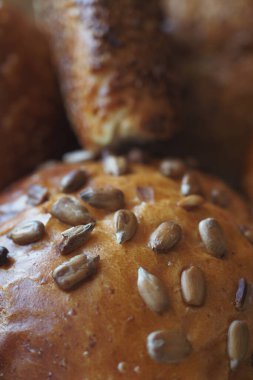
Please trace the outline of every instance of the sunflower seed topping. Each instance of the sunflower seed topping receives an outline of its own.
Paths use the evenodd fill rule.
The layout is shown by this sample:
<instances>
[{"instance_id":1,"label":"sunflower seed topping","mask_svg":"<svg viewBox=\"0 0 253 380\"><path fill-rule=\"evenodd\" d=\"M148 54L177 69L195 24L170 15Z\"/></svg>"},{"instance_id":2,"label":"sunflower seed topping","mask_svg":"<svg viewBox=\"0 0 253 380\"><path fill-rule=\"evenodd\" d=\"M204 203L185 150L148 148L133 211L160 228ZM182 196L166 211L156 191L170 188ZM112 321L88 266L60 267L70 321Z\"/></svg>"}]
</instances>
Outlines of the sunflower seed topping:
<instances>
[{"instance_id":1,"label":"sunflower seed topping","mask_svg":"<svg viewBox=\"0 0 253 380\"><path fill-rule=\"evenodd\" d=\"M91 233L95 226L95 222L84 225L83 225L72 227L66 231L62 232L62 240L59 246L59 250L62 255L64 255L68 254L78 248L82 246L89 238Z\"/></svg>"},{"instance_id":2,"label":"sunflower seed topping","mask_svg":"<svg viewBox=\"0 0 253 380\"><path fill-rule=\"evenodd\" d=\"M133 237L136 232L137 228L137 219L134 213L130 211L126 210L119 210L115 213L114 218L114 223L116 234L116 240L118 244L122 244L129 240Z\"/></svg>"},{"instance_id":3,"label":"sunflower seed topping","mask_svg":"<svg viewBox=\"0 0 253 380\"><path fill-rule=\"evenodd\" d=\"M177 204L180 207L188 211L190 211L200 207L205 201L205 200L201 195L197 195L193 194L194 195L189 195L180 200Z\"/></svg>"},{"instance_id":4,"label":"sunflower seed topping","mask_svg":"<svg viewBox=\"0 0 253 380\"><path fill-rule=\"evenodd\" d=\"M92 257L84 254L79 255L75 256L69 260L64 262L55 269L52 274L55 281L59 288L63 290L70 290L81 282L87 279L97 271L100 258L99 256Z\"/></svg>"},{"instance_id":5,"label":"sunflower seed topping","mask_svg":"<svg viewBox=\"0 0 253 380\"><path fill-rule=\"evenodd\" d=\"M11 239L17 244L20 245L25 245L36 242L42 239L45 233L45 227L43 223L39 221L30 221L18 225L12 230L8 236Z\"/></svg>"},{"instance_id":6,"label":"sunflower seed topping","mask_svg":"<svg viewBox=\"0 0 253 380\"><path fill-rule=\"evenodd\" d=\"M181 286L182 296L184 300L188 305L193 306L201 306L204 302L206 290L205 278L202 270L197 267L192 266L182 272L181 279Z\"/></svg>"},{"instance_id":7,"label":"sunflower seed topping","mask_svg":"<svg viewBox=\"0 0 253 380\"><path fill-rule=\"evenodd\" d=\"M138 271L138 279L137 284L139 293L142 298L146 304L149 308L151 310L157 313L161 313L167 310L169 304L168 295L166 290L161 280L152 274L151 274L141 267L140 267Z\"/></svg>"},{"instance_id":8,"label":"sunflower seed topping","mask_svg":"<svg viewBox=\"0 0 253 380\"><path fill-rule=\"evenodd\" d=\"M88 211L81 203L78 199L70 197L65 196L57 200L53 205L51 210L51 214L59 220L64 223L74 226L94 222L93 218L89 215Z\"/></svg>"},{"instance_id":9,"label":"sunflower seed topping","mask_svg":"<svg viewBox=\"0 0 253 380\"><path fill-rule=\"evenodd\" d=\"M124 195L122 191L118 189L114 188L110 187L112 188L106 188L98 189L88 188L85 190L80 194L82 199L90 205L96 208L111 211L115 211L124 207Z\"/></svg>"},{"instance_id":10,"label":"sunflower seed topping","mask_svg":"<svg viewBox=\"0 0 253 380\"><path fill-rule=\"evenodd\" d=\"M245 321L235 320L230 325L228 331L228 341L227 343L228 355L230 359L230 366L232 370L237 368L240 362L244 359L246 355L248 350L249 340L249 331L247 323Z\"/></svg>"},{"instance_id":11,"label":"sunflower seed topping","mask_svg":"<svg viewBox=\"0 0 253 380\"><path fill-rule=\"evenodd\" d=\"M242 226L241 224L240 229L241 233L252 245L253 243L253 228L250 226Z\"/></svg>"},{"instance_id":12,"label":"sunflower seed topping","mask_svg":"<svg viewBox=\"0 0 253 380\"><path fill-rule=\"evenodd\" d=\"M87 179L87 174L84 170L78 169L77 169L70 172L63 177L61 181L61 191L68 193L73 192L78 190L86 183Z\"/></svg>"},{"instance_id":13,"label":"sunflower seed topping","mask_svg":"<svg viewBox=\"0 0 253 380\"><path fill-rule=\"evenodd\" d=\"M49 196L49 193L47 188L40 185L31 185L28 190L28 194L27 203L31 205L35 206L39 205L47 200Z\"/></svg>"},{"instance_id":14,"label":"sunflower seed topping","mask_svg":"<svg viewBox=\"0 0 253 380\"><path fill-rule=\"evenodd\" d=\"M97 154L97 153L93 151L83 150L77 150L75 151L69 152L65 154L64 154L62 158L63 162L71 164L78 163L80 163L93 160L96 158Z\"/></svg>"},{"instance_id":15,"label":"sunflower seed topping","mask_svg":"<svg viewBox=\"0 0 253 380\"><path fill-rule=\"evenodd\" d=\"M212 203L223 208L224 208L228 207L230 202L229 199L228 193L223 189L214 188L211 192L211 199Z\"/></svg>"},{"instance_id":16,"label":"sunflower seed topping","mask_svg":"<svg viewBox=\"0 0 253 380\"><path fill-rule=\"evenodd\" d=\"M149 242L149 245L151 249L157 253L165 253L174 247L180 240L182 236L182 230L180 226L176 223L173 221L167 221L162 223L161 223L151 235Z\"/></svg>"},{"instance_id":17,"label":"sunflower seed topping","mask_svg":"<svg viewBox=\"0 0 253 380\"><path fill-rule=\"evenodd\" d=\"M5 265L7 261L9 251L8 250L6 247L0 246L0 266Z\"/></svg>"},{"instance_id":18,"label":"sunflower seed topping","mask_svg":"<svg viewBox=\"0 0 253 380\"><path fill-rule=\"evenodd\" d=\"M178 159L167 159L163 161L162 160L160 167L160 172L165 176L173 179L177 179L182 177L186 171L187 168L183 161L182 161Z\"/></svg>"},{"instance_id":19,"label":"sunflower seed topping","mask_svg":"<svg viewBox=\"0 0 253 380\"><path fill-rule=\"evenodd\" d=\"M224 234L222 228L216 219L212 218L208 218L203 220L199 223L199 230L200 236L203 242L208 253L213 256L217 258L223 258L227 251L227 245Z\"/></svg>"},{"instance_id":20,"label":"sunflower seed topping","mask_svg":"<svg viewBox=\"0 0 253 380\"><path fill-rule=\"evenodd\" d=\"M156 331L148 335L147 340L147 350L150 357L157 362L164 363L176 363L180 362L190 354L192 350L191 344L190 343L181 331L175 330L162 330Z\"/></svg>"},{"instance_id":21,"label":"sunflower seed topping","mask_svg":"<svg viewBox=\"0 0 253 380\"><path fill-rule=\"evenodd\" d=\"M243 278L241 278L238 283L238 287L236 292L235 301L235 305L236 309L240 311L241 310L243 309L245 300L246 299L247 291L247 281Z\"/></svg>"},{"instance_id":22,"label":"sunflower seed topping","mask_svg":"<svg viewBox=\"0 0 253 380\"><path fill-rule=\"evenodd\" d=\"M105 157L103 161L104 172L107 174L112 174L110 175L118 176L122 175L126 173L128 169L127 160L122 156L118 156L118 157L110 155L106 157Z\"/></svg>"},{"instance_id":23,"label":"sunflower seed topping","mask_svg":"<svg viewBox=\"0 0 253 380\"><path fill-rule=\"evenodd\" d=\"M181 184L181 193L183 196L194 195L201 195L202 193L202 191L200 183L198 178L196 174L192 172L189 172L183 176Z\"/></svg>"}]
</instances>

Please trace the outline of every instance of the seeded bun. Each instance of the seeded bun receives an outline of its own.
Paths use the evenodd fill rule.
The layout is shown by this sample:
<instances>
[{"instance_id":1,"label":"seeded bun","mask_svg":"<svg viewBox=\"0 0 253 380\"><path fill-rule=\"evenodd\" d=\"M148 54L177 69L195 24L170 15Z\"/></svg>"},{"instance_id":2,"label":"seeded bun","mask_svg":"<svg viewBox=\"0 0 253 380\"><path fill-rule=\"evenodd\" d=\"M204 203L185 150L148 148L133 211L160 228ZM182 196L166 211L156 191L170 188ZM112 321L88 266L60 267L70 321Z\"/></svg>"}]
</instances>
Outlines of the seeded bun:
<instances>
[{"instance_id":1,"label":"seeded bun","mask_svg":"<svg viewBox=\"0 0 253 380\"><path fill-rule=\"evenodd\" d=\"M159 4L156 0L134 2L130 0L113 0L108 2L92 0L86 3L67 1L36 0L39 17L44 23L51 36L65 102L72 123L75 128L80 141L86 147L98 148L110 145L117 145L124 140L144 141L163 140L170 137L176 128L175 111L178 105L178 90L175 76L172 66L171 42L162 31L162 14ZM122 18L122 9L125 14Z\"/></svg>"},{"instance_id":2,"label":"seeded bun","mask_svg":"<svg viewBox=\"0 0 253 380\"><path fill-rule=\"evenodd\" d=\"M182 161L174 160L146 165L139 163L128 163L125 159L109 156L103 162L63 163L49 166L17 184L0 198L0 263L0 287L1 321L0 330L1 375L5 380L44 379L69 380L97 379L140 379L153 380L192 379L196 380L213 379L251 380L253 375L251 358L253 329L252 314L253 250L247 205L222 182L196 171L191 171Z\"/></svg>"},{"instance_id":3,"label":"seeded bun","mask_svg":"<svg viewBox=\"0 0 253 380\"><path fill-rule=\"evenodd\" d=\"M0 128L0 150L1 154L0 167L0 188L29 172L45 159L57 157L71 144L71 133L67 126L54 71L50 55L48 40L44 34L34 25L33 21L27 18L17 10L8 6L0 5Z\"/></svg>"}]
</instances>

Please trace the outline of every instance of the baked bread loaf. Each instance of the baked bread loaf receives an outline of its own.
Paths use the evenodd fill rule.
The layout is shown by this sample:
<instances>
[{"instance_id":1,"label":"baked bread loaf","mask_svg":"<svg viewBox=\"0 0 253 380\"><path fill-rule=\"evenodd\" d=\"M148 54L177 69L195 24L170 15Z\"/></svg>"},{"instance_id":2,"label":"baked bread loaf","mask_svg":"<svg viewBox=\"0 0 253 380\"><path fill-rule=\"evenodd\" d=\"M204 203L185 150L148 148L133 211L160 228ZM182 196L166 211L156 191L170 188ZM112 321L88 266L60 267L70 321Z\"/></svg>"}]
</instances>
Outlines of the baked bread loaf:
<instances>
[{"instance_id":1,"label":"baked bread loaf","mask_svg":"<svg viewBox=\"0 0 253 380\"><path fill-rule=\"evenodd\" d=\"M168 28L178 47L178 68L181 72L183 87L182 109L183 125L182 129L184 133L179 140L185 144L184 149L198 156L206 167L211 167L217 173L238 183L242 171L244 151L247 144L249 134L253 127L253 111L252 107L253 97L253 63L252 44L253 28L252 21L253 13L252 0L235 1L228 2L216 0L211 1L207 0L164 0L167 5L170 29Z\"/></svg>"},{"instance_id":2,"label":"baked bread loaf","mask_svg":"<svg viewBox=\"0 0 253 380\"><path fill-rule=\"evenodd\" d=\"M172 54L170 50L170 40L162 30L162 14L159 4L156 0L144 1L122 0L74 2L67 0L60 1L38 0L37 5L39 16L44 22L51 35L63 93L70 119L75 128L81 144L94 149L110 145L118 145L122 140L143 141L163 140L170 137L175 130L176 122L176 110L178 106L178 88L176 76L173 72Z\"/></svg>"},{"instance_id":3,"label":"baked bread loaf","mask_svg":"<svg viewBox=\"0 0 253 380\"><path fill-rule=\"evenodd\" d=\"M134 379L157 380L192 379L197 380L252 379L253 370L251 357L253 329L252 312L252 283L253 279L252 232L246 204L220 181L195 171L190 171L184 163L178 160L168 160L147 165L129 163L122 157L107 156L103 161L71 164L64 163L45 168L17 184L0 199L1 220L0 231L0 319L0 374L5 380L44 379L66 380L101 379Z\"/></svg>"},{"instance_id":4,"label":"baked bread loaf","mask_svg":"<svg viewBox=\"0 0 253 380\"><path fill-rule=\"evenodd\" d=\"M73 138L70 130L67 126L67 122L61 101L54 70L51 60L48 41L45 35L31 21L18 11L11 7L0 5L0 130L0 149L1 153L0 168L0 188L35 168L38 164L46 159L56 157L62 154L63 150L70 146Z\"/></svg>"}]
</instances>

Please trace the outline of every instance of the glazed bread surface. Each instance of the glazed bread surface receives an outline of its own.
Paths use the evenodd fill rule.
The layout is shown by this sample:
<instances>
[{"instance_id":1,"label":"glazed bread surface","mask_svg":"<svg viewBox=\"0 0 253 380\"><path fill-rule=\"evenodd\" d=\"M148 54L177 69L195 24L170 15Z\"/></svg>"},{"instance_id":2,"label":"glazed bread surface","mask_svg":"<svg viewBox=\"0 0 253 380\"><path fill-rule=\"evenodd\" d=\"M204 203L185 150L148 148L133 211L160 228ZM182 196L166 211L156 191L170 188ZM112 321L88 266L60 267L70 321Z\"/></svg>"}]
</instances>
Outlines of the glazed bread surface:
<instances>
[{"instance_id":1,"label":"glazed bread surface","mask_svg":"<svg viewBox=\"0 0 253 380\"><path fill-rule=\"evenodd\" d=\"M127 163L124 158L108 157L102 161L71 164L61 163L47 167L15 185L0 198L0 262L0 319L0 374L6 380L42 380L124 379L171 380L177 379L212 380L251 380L253 372L251 359L253 326L252 315L253 250L247 226L250 222L247 205L222 182L196 171L191 171L181 162L152 163L148 165ZM81 221L87 224L78 227L79 238L65 231ZM9 252L6 262L3 257L6 248ZM82 234L80 228L85 228L87 236Z\"/></svg>"}]
</instances>

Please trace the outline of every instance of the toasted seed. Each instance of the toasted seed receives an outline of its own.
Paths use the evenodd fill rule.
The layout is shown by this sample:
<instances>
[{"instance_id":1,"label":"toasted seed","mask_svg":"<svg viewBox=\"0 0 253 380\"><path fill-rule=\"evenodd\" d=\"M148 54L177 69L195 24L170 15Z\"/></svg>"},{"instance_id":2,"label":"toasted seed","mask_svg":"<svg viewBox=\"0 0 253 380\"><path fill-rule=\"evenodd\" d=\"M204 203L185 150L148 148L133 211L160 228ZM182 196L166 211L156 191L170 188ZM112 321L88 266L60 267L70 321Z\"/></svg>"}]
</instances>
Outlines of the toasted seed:
<instances>
[{"instance_id":1,"label":"toasted seed","mask_svg":"<svg viewBox=\"0 0 253 380\"><path fill-rule=\"evenodd\" d=\"M182 179L181 186L181 194L184 196L193 195L193 194L197 195L201 195L202 193L202 191L200 183L195 173L191 172L186 174L185 174Z\"/></svg>"},{"instance_id":2,"label":"toasted seed","mask_svg":"<svg viewBox=\"0 0 253 380\"><path fill-rule=\"evenodd\" d=\"M127 160L122 156L117 157L115 156L110 155L106 157L105 157L103 161L104 172L107 174L110 174L116 176L122 175L126 173L128 169L127 162Z\"/></svg>"},{"instance_id":3,"label":"toasted seed","mask_svg":"<svg viewBox=\"0 0 253 380\"><path fill-rule=\"evenodd\" d=\"M122 191L112 187L110 188L104 188L98 189L88 188L85 190L80 194L82 199L92 206L99 209L104 209L110 211L115 211L119 209L124 207L124 195Z\"/></svg>"},{"instance_id":4,"label":"toasted seed","mask_svg":"<svg viewBox=\"0 0 253 380\"><path fill-rule=\"evenodd\" d=\"M222 258L226 253L227 251L227 245L224 234L222 228L216 219L212 218L208 218L203 220L199 223L199 230L200 236L203 242L208 253L213 256L218 258Z\"/></svg>"},{"instance_id":5,"label":"toasted seed","mask_svg":"<svg viewBox=\"0 0 253 380\"><path fill-rule=\"evenodd\" d=\"M153 187L147 186L137 186L136 190L138 198L142 201L145 202L153 202L154 200L154 191Z\"/></svg>"},{"instance_id":6,"label":"toasted seed","mask_svg":"<svg viewBox=\"0 0 253 380\"><path fill-rule=\"evenodd\" d=\"M183 161L182 161L178 159L166 159L161 162L160 169L161 174L162 174L167 177L175 179L180 178L183 176L187 169L187 168Z\"/></svg>"},{"instance_id":7,"label":"toasted seed","mask_svg":"<svg viewBox=\"0 0 253 380\"><path fill-rule=\"evenodd\" d=\"M80 203L78 199L67 197L62 197L56 201L53 205L51 209L51 214L62 222L74 226L94 222L93 218L89 214L87 209Z\"/></svg>"},{"instance_id":8,"label":"toasted seed","mask_svg":"<svg viewBox=\"0 0 253 380\"><path fill-rule=\"evenodd\" d=\"M161 223L151 235L149 242L149 245L151 249L158 253L165 253L175 246L180 240L182 235L182 230L180 226L176 223L173 221L167 221L162 223Z\"/></svg>"},{"instance_id":9,"label":"toasted seed","mask_svg":"<svg viewBox=\"0 0 253 380\"><path fill-rule=\"evenodd\" d=\"M166 290L161 280L141 267L138 270L138 277L137 284L139 293L142 298L148 307L153 311L157 313L161 313L168 309L169 302L168 295Z\"/></svg>"},{"instance_id":10,"label":"toasted seed","mask_svg":"<svg viewBox=\"0 0 253 380\"><path fill-rule=\"evenodd\" d=\"M63 162L71 164L76 163L80 163L96 159L97 153L93 151L83 150L77 150L75 151L69 152L65 154L64 154L62 158Z\"/></svg>"},{"instance_id":11,"label":"toasted seed","mask_svg":"<svg viewBox=\"0 0 253 380\"><path fill-rule=\"evenodd\" d=\"M206 286L204 274L200 268L193 266L183 271L181 277L181 286L182 296L184 300L188 305L195 306L201 306L204 302L206 290Z\"/></svg>"},{"instance_id":12,"label":"toasted seed","mask_svg":"<svg viewBox=\"0 0 253 380\"><path fill-rule=\"evenodd\" d=\"M242 226L239 226L241 233L252 245L253 243L253 228L250 226L246 226L240 225Z\"/></svg>"},{"instance_id":13,"label":"toasted seed","mask_svg":"<svg viewBox=\"0 0 253 380\"><path fill-rule=\"evenodd\" d=\"M231 369L235 369L246 355L248 350L249 340L249 331L247 323L245 321L235 320L230 325L228 331L228 341L227 343L228 355L230 359L230 365Z\"/></svg>"},{"instance_id":14,"label":"toasted seed","mask_svg":"<svg viewBox=\"0 0 253 380\"><path fill-rule=\"evenodd\" d=\"M238 283L238 287L236 292L235 301L235 306L237 310L242 310L244 306L245 299L247 294L247 281L243 278L241 278Z\"/></svg>"},{"instance_id":15,"label":"toasted seed","mask_svg":"<svg viewBox=\"0 0 253 380\"><path fill-rule=\"evenodd\" d=\"M27 202L31 205L35 206L39 205L44 202L48 199L49 193L47 188L40 185L31 185L28 190L28 195Z\"/></svg>"},{"instance_id":16,"label":"toasted seed","mask_svg":"<svg viewBox=\"0 0 253 380\"><path fill-rule=\"evenodd\" d=\"M190 343L181 331L175 330L162 330L156 331L148 335L147 340L147 350L150 357L154 360L161 363L176 363L180 362L190 354L192 350L191 344Z\"/></svg>"},{"instance_id":17,"label":"toasted seed","mask_svg":"<svg viewBox=\"0 0 253 380\"><path fill-rule=\"evenodd\" d=\"M65 255L69 253L82 246L88 239L92 230L93 230L95 226L95 222L84 225L83 225L72 227L66 231L62 232L62 240L59 245L59 250L62 255Z\"/></svg>"},{"instance_id":18,"label":"toasted seed","mask_svg":"<svg viewBox=\"0 0 253 380\"><path fill-rule=\"evenodd\" d=\"M78 169L77 169L70 172L63 177L61 181L61 191L68 193L73 192L78 190L86 183L87 179L87 174L84 170Z\"/></svg>"},{"instance_id":19,"label":"toasted seed","mask_svg":"<svg viewBox=\"0 0 253 380\"><path fill-rule=\"evenodd\" d=\"M5 265L7 261L9 251L8 250L6 247L0 246L0 266Z\"/></svg>"},{"instance_id":20,"label":"toasted seed","mask_svg":"<svg viewBox=\"0 0 253 380\"><path fill-rule=\"evenodd\" d=\"M193 194L185 197L178 202L177 205L188 211L198 208L205 202L205 200L201 195L197 195Z\"/></svg>"},{"instance_id":21,"label":"toasted seed","mask_svg":"<svg viewBox=\"0 0 253 380\"><path fill-rule=\"evenodd\" d=\"M132 238L136 232L137 228L137 219L134 213L130 211L126 210L119 210L115 213L114 218L114 223L116 235L116 240L118 244L122 244Z\"/></svg>"},{"instance_id":22,"label":"toasted seed","mask_svg":"<svg viewBox=\"0 0 253 380\"><path fill-rule=\"evenodd\" d=\"M211 199L212 203L223 208L224 208L228 207L229 203L229 197L227 191L223 189L219 189L213 188L211 192Z\"/></svg>"},{"instance_id":23,"label":"toasted seed","mask_svg":"<svg viewBox=\"0 0 253 380\"><path fill-rule=\"evenodd\" d=\"M141 163L141 164L145 163L149 161L149 157L148 157L147 153L140 149L136 148L134 148L128 152L127 158L128 162L133 163Z\"/></svg>"},{"instance_id":24,"label":"toasted seed","mask_svg":"<svg viewBox=\"0 0 253 380\"><path fill-rule=\"evenodd\" d=\"M17 244L20 245L24 245L36 242L42 239L45 233L45 227L43 223L39 221L30 221L21 224L17 226L12 230L8 236L11 239Z\"/></svg>"},{"instance_id":25,"label":"toasted seed","mask_svg":"<svg viewBox=\"0 0 253 380\"><path fill-rule=\"evenodd\" d=\"M63 290L69 290L71 289L81 282L87 279L97 271L98 265L100 258L99 256L92 257L84 254L80 254L63 263L56 268L53 272L53 277L57 285Z\"/></svg>"}]
</instances>

